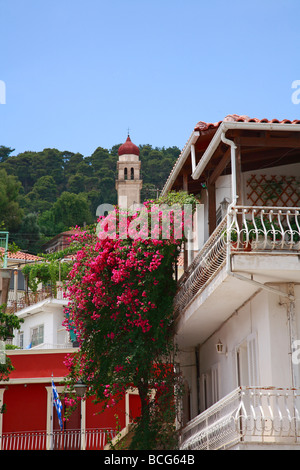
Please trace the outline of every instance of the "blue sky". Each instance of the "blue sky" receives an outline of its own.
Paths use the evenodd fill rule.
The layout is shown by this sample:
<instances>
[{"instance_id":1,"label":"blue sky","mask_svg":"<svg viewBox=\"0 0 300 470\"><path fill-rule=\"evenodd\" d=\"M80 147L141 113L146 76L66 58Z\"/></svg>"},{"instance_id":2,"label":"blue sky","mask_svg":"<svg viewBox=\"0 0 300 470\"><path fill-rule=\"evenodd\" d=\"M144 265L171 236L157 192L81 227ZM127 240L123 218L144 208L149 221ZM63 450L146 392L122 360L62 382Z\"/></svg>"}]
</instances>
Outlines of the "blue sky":
<instances>
[{"instance_id":1,"label":"blue sky","mask_svg":"<svg viewBox=\"0 0 300 470\"><path fill-rule=\"evenodd\" d=\"M292 103L292 82L300 79L300 0L110 0L0 0L0 37L1 43L0 80L6 84L6 104L0 104L0 145L16 148L14 154L29 150L38 151L48 147L78 152L88 157L98 146L109 148L126 140L128 126L134 143L161 147L176 146L183 148L197 121L215 122L232 113L243 114L259 118L300 119L300 106Z\"/></svg>"}]
</instances>

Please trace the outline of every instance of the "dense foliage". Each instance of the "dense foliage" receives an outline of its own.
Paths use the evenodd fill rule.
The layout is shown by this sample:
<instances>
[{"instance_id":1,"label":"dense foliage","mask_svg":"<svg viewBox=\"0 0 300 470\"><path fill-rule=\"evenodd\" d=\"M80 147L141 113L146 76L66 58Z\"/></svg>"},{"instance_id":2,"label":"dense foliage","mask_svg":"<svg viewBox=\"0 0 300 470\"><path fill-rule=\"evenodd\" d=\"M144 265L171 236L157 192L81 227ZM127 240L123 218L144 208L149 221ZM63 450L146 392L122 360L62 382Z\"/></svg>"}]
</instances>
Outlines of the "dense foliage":
<instances>
[{"instance_id":1,"label":"dense foliage","mask_svg":"<svg viewBox=\"0 0 300 470\"><path fill-rule=\"evenodd\" d=\"M20 329L21 323L25 320L19 319L16 315L9 313L5 313L5 305L0 305L0 341L6 341L7 339L12 337L12 331L15 329ZM10 373L14 370L11 360L7 355L4 361L0 361L0 381L8 381ZM0 413L4 413L6 409L6 405L0 402Z\"/></svg>"},{"instance_id":2,"label":"dense foliage","mask_svg":"<svg viewBox=\"0 0 300 470\"><path fill-rule=\"evenodd\" d=\"M67 151L60 151L56 149L46 149L38 152L28 151L12 156L14 150L0 145L0 225L10 232L10 239L23 249L33 253L41 252L41 245L57 234L75 225L91 224L96 221L96 209L101 204L117 204L117 196L115 185L119 143L109 150L99 147L89 156ZM154 148L150 145L140 145L141 175L143 182L143 187L141 195L142 201L155 197L166 179L180 152L177 147L165 148Z\"/></svg>"},{"instance_id":3,"label":"dense foliage","mask_svg":"<svg viewBox=\"0 0 300 470\"><path fill-rule=\"evenodd\" d=\"M184 236L183 223L190 224L192 219L183 221L182 204L177 211L167 213L170 223L167 235L163 231L164 212L159 205L144 203L143 210L129 215L117 209L99 222L96 231L83 231L77 239L81 244L69 276L68 293L70 300L68 307L69 315L66 326L75 328L80 347L78 354L68 356L66 364L70 371L69 386L74 386L79 379L87 384L89 392L105 407L113 406L129 387L134 387L138 390L141 401L141 417L136 421L131 447L135 449L167 449L176 447L175 419L177 394L180 388L180 378L175 372L175 359L176 349L173 338L173 300L176 290L174 271ZM189 195L187 201L192 202Z\"/></svg>"}]
</instances>

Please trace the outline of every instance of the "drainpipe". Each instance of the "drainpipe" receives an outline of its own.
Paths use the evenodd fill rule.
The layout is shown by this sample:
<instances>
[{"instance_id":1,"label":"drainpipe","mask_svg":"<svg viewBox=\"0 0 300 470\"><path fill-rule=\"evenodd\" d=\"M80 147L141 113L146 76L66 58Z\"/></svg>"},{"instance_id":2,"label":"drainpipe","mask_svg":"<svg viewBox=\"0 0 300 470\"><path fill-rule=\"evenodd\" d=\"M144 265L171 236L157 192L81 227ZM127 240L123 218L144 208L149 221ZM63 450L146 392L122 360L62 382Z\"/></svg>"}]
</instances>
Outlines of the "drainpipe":
<instances>
[{"instance_id":1,"label":"drainpipe","mask_svg":"<svg viewBox=\"0 0 300 470\"><path fill-rule=\"evenodd\" d=\"M297 330L295 308L294 283L290 283L288 286L288 290L291 298L286 301L281 301L279 305L286 305L287 311L288 326L290 346L291 367L292 387L295 388L299 388L299 375L298 364L293 364L293 355L294 343L297 338ZM299 403L299 398L297 400ZM299 405L297 408L299 409Z\"/></svg>"},{"instance_id":2,"label":"drainpipe","mask_svg":"<svg viewBox=\"0 0 300 470\"><path fill-rule=\"evenodd\" d=\"M196 167L196 163L195 148L195 144L193 144L195 143L191 144L191 159L192 169L192 173L194 173Z\"/></svg>"},{"instance_id":3,"label":"drainpipe","mask_svg":"<svg viewBox=\"0 0 300 470\"><path fill-rule=\"evenodd\" d=\"M231 170L232 190L232 200L231 205L235 207L237 199L236 188L236 152L235 152L237 148L235 144L232 140L227 139L225 136L225 132L222 132L221 136L221 140L226 144L231 147Z\"/></svg>"},{"instance_id":4,"label":"drainpipe","mask_svg":"<svg viewBox=\"0 0 300 470\"><path fill-rule=\"evenodd\" d=\"M196 384L197 402L196 400L197 406L197 414L201 413L200 412L200 405L199 401L200 391L199 386L200 374L200 370L199 351L199 346L198 344L196 348L195 346L195 353L196 371Z\"/></svg>"},{"instance_id":5,"label":"drainpipe","mask_svg":"<svg viewBox=\"0 0 300 470\"><path fill-rule=\"evenodd\" d=\"M14 296L15 308L15 312L16 310L17 303L18 297L18 271L16 268L14 271Z\"/></svg>"}]
</instances>

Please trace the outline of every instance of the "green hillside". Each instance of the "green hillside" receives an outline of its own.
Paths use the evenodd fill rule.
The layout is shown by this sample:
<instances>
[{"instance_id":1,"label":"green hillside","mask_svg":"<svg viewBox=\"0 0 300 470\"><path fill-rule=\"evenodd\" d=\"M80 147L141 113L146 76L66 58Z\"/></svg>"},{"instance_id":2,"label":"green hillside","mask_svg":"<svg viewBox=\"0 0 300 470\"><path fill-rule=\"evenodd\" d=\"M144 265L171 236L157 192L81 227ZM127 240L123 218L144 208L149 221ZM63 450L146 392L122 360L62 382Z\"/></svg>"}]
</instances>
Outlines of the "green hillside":
<instances>
[{"instance_id":1,"label":"green hillside","mask_svg":"<svg viewBox=\"0 0 300 470\"><path fill-rule=\"evenodd\" d=\"M115 187L117 161L119 144L113 146L110 150L99 147L89 157L81 154L49 148L39 152L26 151L17 155L13 154L14 150L4 146L0 146L0 216L1 230L8 230L10 234L10 242L15 242L19 247L32 253L37 253L41 251L41 246L55 235L76 225L89 224L96 220L96 209L102 203L117 204L117 193ZM164 148L154 148L150 144L140 146L141 174L143 181L143 187L141 195L142 201L156 197L161 189L173 166L180 153L180 149L176 147Z\"/></svg>"}]
</instances>

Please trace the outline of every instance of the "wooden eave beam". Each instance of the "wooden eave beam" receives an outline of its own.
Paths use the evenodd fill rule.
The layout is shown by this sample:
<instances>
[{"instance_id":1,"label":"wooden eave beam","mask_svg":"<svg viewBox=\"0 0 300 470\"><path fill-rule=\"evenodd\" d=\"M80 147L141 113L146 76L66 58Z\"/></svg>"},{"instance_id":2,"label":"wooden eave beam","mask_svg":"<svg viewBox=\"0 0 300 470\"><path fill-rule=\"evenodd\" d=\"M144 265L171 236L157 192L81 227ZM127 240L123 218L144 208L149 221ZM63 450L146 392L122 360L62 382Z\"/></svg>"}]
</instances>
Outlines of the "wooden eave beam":
<instances>
[{"instance_id":1,"label":"wooden eave beam","mask_svg":"<svg viewBox=\"0 0 300 470\"><path fill-rule=\"evenodd\" d=\"M217 179L222 173L228 164L230 160L231 156L231 151L229 146L226 151L222 157L220 161L215 168L209 178L209 183L215 183Z\"/></svg>"},{"instance_id":2,"label":"wooden eave beam","mask_svg":"<svg viewBox=\"0 0 300 470\"><path fill-rule=\"evenodd\" d=\"M211 183L209 182L207 187L208 193L208 210L209 230L209 231L210 236L215 229L216 227L216 194L215 183Z\"/></svg>"},{"instance_id":3,"label":"wooden eave beam","mask_svg":"<svg viewBox=\"0 0 300 470\"><path fill-rule=\"evenodd\" d=\"M249 149L242 149L243 154L242 159L242 171L252 171L258 169L275 167L292 164L300 162L300 150L293 150L275 149L270 152L266 153L266 150L254 151Z\"/></svg>"},{"instance_id":4,"label":"wooden eave beam","mask_svg":"<svg viewBox=\"0 0 300 470\"><path fill-rule=\"evenodd\" d=\"M289 138L278 138L272 137L268 138L264 137L265 138L257 137L240 137L240 143L242 147L261 147L266 148L264 147L273 148L300 148L300 136Z\"/></svg>"},{"instance_id":5,"label":"wooden eave beam","mask_svg":"<svg viewBox=\"0 0 300 470\"><path fill-rule=\"evenodd\" d=\"M261 130L247 130L238 129L234 130L229 130L227 133L227 137L234 140L239 137L240 139L241 146L249 147L253 147L288 148L300 148L300 133L292 130L294 129L290 129L290 131L281 132L277 130L269 130L265 131Z\"/></svg>"}]
</instances>

